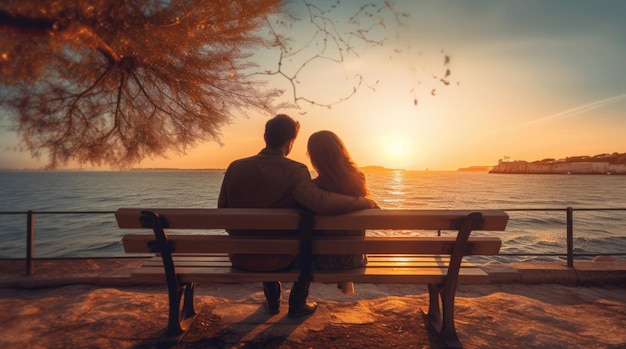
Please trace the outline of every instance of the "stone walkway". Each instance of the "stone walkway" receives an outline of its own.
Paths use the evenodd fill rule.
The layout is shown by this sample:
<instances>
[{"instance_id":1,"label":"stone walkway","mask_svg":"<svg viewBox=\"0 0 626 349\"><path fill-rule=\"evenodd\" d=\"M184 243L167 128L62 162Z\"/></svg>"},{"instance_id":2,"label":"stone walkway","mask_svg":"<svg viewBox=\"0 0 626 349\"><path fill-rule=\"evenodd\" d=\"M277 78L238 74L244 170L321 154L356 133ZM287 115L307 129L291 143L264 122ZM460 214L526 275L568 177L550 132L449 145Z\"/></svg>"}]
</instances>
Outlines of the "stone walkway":
<instances>
[{"instance_id":1,"label":"stone walkway","mask_svg":"<svg viewBox=\"0 0 626 349\"><path fill-rule=\"evenodd\" d=\"M0 336L0 347L57 348L280 348L439 348L440 344L424 323L420 309L428 303L425 286L356 284L356 293L349 297L341 295L334 285L313 283L310 298L320 303L319 311L307 319L295 320L285 317L285 311L273 316L267 315L261 306L263 299L259 284L223 284L199 285L196 306L199 313L190 330L179 343L168 343L160 336L167 321L167 293L164 285L138 285L129 276L130 270L142 263L143 259L105 259L39 260L34 263L34 275L24 276L24 261L0 260L0 320L3 324ZM626 348L626 283L624 262L588 262L569 269L558 263L510 265L484 265L494 283L489 285L461 286L458 290L455 315L457 331L466 348ZM288 297L289 283L282 297Z\"/></svg>"}]
</instances>

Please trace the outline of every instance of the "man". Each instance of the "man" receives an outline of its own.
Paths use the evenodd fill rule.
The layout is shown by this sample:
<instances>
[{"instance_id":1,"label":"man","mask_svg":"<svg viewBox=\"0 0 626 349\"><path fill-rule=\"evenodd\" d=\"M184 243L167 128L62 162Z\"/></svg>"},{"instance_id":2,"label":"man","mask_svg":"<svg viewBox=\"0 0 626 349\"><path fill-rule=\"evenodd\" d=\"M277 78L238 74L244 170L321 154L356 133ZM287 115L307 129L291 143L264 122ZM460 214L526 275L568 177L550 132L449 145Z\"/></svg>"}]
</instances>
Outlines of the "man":
<instances>
[{"instance_id":1,"label":"man","mask_svg":"<svg viewBox=\"0 0 626 349\"><path fill-rule=\"evenodd\" d=\"M313 183L307 165L286 158L290 152L299 130L300 124L287 115L280 114L266 122L264 137L266 147L257 155L235 161L229 165L224 177L218 201L218 207L237 208L294 208L299 204L316 213L329 214L338 214L356 210L378 207L374 202L366 198L346 196L321 190ZM293 263L295 256L291 255L230 255L233 266L237 268L254 271L274 271L287 268ZM317 309L316 302L307 302L310 282L295 281L292 287L289 302L288 317L298 317L310 315ZM266 306L269 313L274 314L279 313L281 286L279 281L263 281L263 288L266 299ZM244 231L228 230L230 235L260 235L269 236L299 233L280 231L271 232L265 231Z\"/></svg>"}]
</instances>

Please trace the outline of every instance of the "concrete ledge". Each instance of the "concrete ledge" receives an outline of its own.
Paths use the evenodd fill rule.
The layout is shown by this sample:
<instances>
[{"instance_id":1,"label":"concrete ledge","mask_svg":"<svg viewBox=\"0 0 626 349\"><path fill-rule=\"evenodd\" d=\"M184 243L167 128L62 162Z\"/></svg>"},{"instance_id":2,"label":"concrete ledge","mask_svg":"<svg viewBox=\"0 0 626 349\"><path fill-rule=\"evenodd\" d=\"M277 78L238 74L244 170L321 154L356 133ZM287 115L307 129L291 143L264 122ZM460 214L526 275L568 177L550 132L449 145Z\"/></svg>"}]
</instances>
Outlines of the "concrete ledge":
<instances>
[{"instance_id":1,"label":"concrete ledge","mask_svg":"<svg viewBox=\"0 0 626 349\"><path fill-rule=\"evenodd\" d=\"M489 284L501 284L522 283L522 276L519 270L506 264L494 263L492 264L487 264L480 266L489 276Z\"/></svg>"},{"instance_id":2,"label":"concrete ledge","mask_svg":"<svg viewBox=\"0 0 626 349\"><path fill-rule=\"evenodd\" d=\"M566 266L565 263L557 262L549 262L545 263L541 262L535 263L520 263L508 263L509 266L518 270L521 276L521 282L525 284L555 283L559 284L574 285L577 283L577 276L575 270Z\"/></svg>"},{"instance_id":3,"label":"concrete ledge","mask_svg":"<svg viewBox=\"0 0 626 349\"><path fill-rule=\"evenodd\" d=\"M25 275L25 260L0 260L0 288L19 288L32 289L70 285L85 284L106 287L114 287L148 285L148 283L132 278L131 272L148 259L142 258L107 258L105 259L57 259L35 260L34 275ZM585 261L575 262L574 268L568 268L564 262L520 262L504 264L500 263L491 263L479 265L489 276L489 284L538 284L549 283L569 285L626 285L626 261L614 259L600 259L595 261Z\"/></svg>"},{"instance_id":4,"label":"concrete ledge","mask_svg":"<svg viewBox=\"0 0 626 349\"><path fill-rule=\"evenodd\" d=\"M596 260L589 262L576 262L574 265L577 275L579 284L586 285L611 284L626 285L626 262L614 259L616 260Z\"/></svg>"},{"instance_id":5,"label":"concrete ledge","mask_svg":"<svg viewBox=\"0 0 626 349\"><path fill-rule=\"evenodd\" d=\"M626 285L626 261L615 259L608 259L600 258L593 261L576 261L573 268L568 268L565 262L517 262L505 264L486 264L480 267L488 273L492 284L501 283L514 283L533 284L552 283L568 285Z\"/></svg>"}]
</instances>

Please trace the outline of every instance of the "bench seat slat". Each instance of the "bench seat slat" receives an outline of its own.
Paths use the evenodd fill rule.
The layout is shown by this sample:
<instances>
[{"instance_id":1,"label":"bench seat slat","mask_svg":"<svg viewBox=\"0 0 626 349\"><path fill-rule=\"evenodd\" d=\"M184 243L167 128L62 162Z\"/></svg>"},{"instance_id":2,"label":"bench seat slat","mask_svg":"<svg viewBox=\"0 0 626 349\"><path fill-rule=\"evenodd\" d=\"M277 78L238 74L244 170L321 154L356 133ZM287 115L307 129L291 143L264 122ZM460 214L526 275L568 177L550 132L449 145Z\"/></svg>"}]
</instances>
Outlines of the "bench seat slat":
<instances>
[{"instance_id":1,"label":"bench seat slat","mask_svg":"<svg viewBox=\"0 0 626 349\"><path fill-rule=\"evenodd\" d=\"M228 254L224 253L213 253L209 254L172 254L174 261L187 261L204 260L208 259L215 260L228 259ZM157 254L153 259L156 260L161 260L160 255Z\"/></svg>"},{"instance_id":2,"label":"bench seat slat","mask_svg":"<svg viewBox=\"0 0 626 349\"><path fill-rule=\"evenodd\" d=\"M435 267L429 268L415 267L401 268L397 267L389 268L375 268L368 267L364 268L349 270L316 270L313 275L313 282L330 282L351 281L361 283L388 283L411 284L439 284L443 282L444 278L447 274L447 268ZM489 276L481 268L461 268L459 272L459 277L458 282L462 284L485 284L489 282Z\"/></svg>"},{"instance_id":3,"label":"bench seat slat","mask_svg":"<svg viewBox=\"0 0 626 349\"><path fill-rule=\"evenodd\" d=\"M441 261L383 261L369 260L367 266L368 267L429 267L448 267L449 263ZM463 262L460 267L475 267L474 265L468 262Z\"/></svg>"},{"instance_id":4,"label":"bench seat slat","mask_svg":"<svg viewBox=\"0 0 626 349\"><path fill-rule=\"evenodd\" d=\"M379 261L435 261L448 263L450 255L433 255L421 254L417 255L411 254L368 254L367 257L370 261L374 260ZM172 255L173 261L196 261L200 262L205 261L210 261L228 259L228 254L224 253L198 254L177 253ZM157 253L157 255L148 261L156 260L161 261L161 257ZM468 262L465 259L464 262Z\"/></svg>"},{"instance_id":5,"label":"bench seat slat","mask_svg":"<svg viewBox=\"0 0 626 349\"><path fill-rule=\"evenodd\" d=\"M416 284L431 283L438 284L442 282L447 274L447 268L435 267L409 267L405 268L397 267L373 268L367 267L350 270L314 270L313 275L313 282L331 282L350 281L362 283L385 283ZM290 282L297 280L299 273L297 269L279 272L249 272L229 267L177 267L177 273L182 281L206 282L215 283L258 282L274 280L280 280ZM130 273L135 280L162 283L166 281L162 267L151 267L145 266ZM459 284L484 284L489 282L489 276L480 268L461 268L459 275Z\"/></svg>"},{"instance_id":6,"label":"bench seat slat","mask_svg":"<svg viewBox=\"0 0 626 349\"><path fill-rule=\"evenodd\" d=\"M448 262L450 257L449 255L429 255L425 254L421 255L399 254L392 255L382 254L369 254L367 255L369 262L374 260L379 261L398 261L396 260L405 261L427 261Z\"/></svg>"},{"instance_id":7,"label":"bench seat slat","mask_svg":"<svg viewBox=\"0 0 626 349\"><path fill-rule=\"evenodd\" d=\"M198 266L198 267L219 266L226 266L230 267L232 264L227 256L220 257L198 258L193 260L185 259L173 258L174 263L175 267ZM144 263L143 266L150 267L163 267L163 263L161 258L156 257Z\"/></svg>"},{"instance_id":8,"label":"bench seat slat","mask_svg":"<svg viewBox=\"0 0 626 349\"><path fill-rule=\"evenodd\" d=\"M447 256L433 256L429 257L423 256L418 258L388 257L381 258L374 255L369 255L367 267L373 268L374 267L447 267L449 263ZM215 256L200 257L174 256L173 260L176 267L187 267L194 266L198 267L225 266L231 266L231 263L227 255L213 255ZM161 257L154 257L144 263L143 266L148 267L163 267L163 263ZM465 268L470 267L478 267L463 259L461 266Z\"/></svg>"},{"instance_id":9,"label":"bench seat slat","mask_svg":"<svg viewBox=\"0 0 626 349\"><path fill-rule=\"evenodd\" d=\"M176 267L176 273L181 281L196 282L223 283L252 282L256 282L276 280L287 281L298 281L299 273L298 269L280 272L250 272L237 269L227 266L222 267ZM163 283L167 281L163 272L163 267L141 267L132 272L131 276L137 280L142 281L158 282Z\"/></svg>"},{"instance_id":10,"label":"bench seat slat","mask_svg":"<svg viewBox=\"0 0 626 349\"><path fill-rule=\"evenodd\" d=\"M448 262L421 261L412 261L402 262L384 261L380 262L376 261L370 261L366 266L371 268L378 267L448 267ZM227 259L219 259L221 260L189 261L174 261L176 267L207 267L232 266L231 262ZM143 264L148 267L163 267L163 263L160 261L149 261ZM477 267L469 263L462 263L461 267Z\"/></svg>"},{"instance_id":11,"label":"bench seat slat","mask_svg":"<svg viewBox=\"0 0 626 349\"><path fill-rule=\"evenodd\" d=\"M406 283L441 283L447 272L447 263L438 256L433 256L429 259L424 257L419 261L406 262L402 261L394 261L389 258L382 262L372 261L364 268L345 270L325 270L313 269L313 275L314 281L325 282L353 281L375 283L379 282ZM178 275L184 280L220 282L247 282L271 280L278 277L285 281L295 281L299 272L298 268L283 272L249 272L233 268L225 255L204 260L197 258L193 260L181 260L174 258ZM155 282L165 282L161 257L154 257L132 273L133 277L143 280ZM459 283L488 283L488 276L482 269L470 263L464 262L459 273L460 278ZM225 278L226 274L234 274L233 278Z\"/></svg>"},{"instance_id":12,"label":"bench seat slat","mask_svg":"<svg viewBox=\"0 0 626 349\"><path fill-rule=\"evenodd\" d=\"M173 256L173 259L175 266L184 265L199 265L213 263L231 263L227 255L212 255L214 256L200 257L185 257ZM163 266L162 257L154 257L144 263L144 264L149 266L158 265Z\"/></svg>"}]
</instances>

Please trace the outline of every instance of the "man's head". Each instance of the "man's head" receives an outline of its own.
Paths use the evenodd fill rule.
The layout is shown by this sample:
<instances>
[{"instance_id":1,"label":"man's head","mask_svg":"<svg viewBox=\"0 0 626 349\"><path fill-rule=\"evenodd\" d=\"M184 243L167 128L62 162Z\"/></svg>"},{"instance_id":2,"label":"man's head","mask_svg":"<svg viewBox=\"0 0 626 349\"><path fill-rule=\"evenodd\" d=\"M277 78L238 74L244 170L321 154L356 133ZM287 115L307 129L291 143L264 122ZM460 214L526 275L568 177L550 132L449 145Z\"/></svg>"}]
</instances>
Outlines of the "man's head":
<instances>
[{"instance_id":1,"label":"man's head","mask_svg":"<svg viewBox=\"0 0 626 349\"><path fill-rule=\"evenodd\" d=\"M284 114L280 114L266 122L264 137L267 147L282 149L284 154L287 156L299 131L300 124L289 116Z\"/></svg>"}]
</instances>

